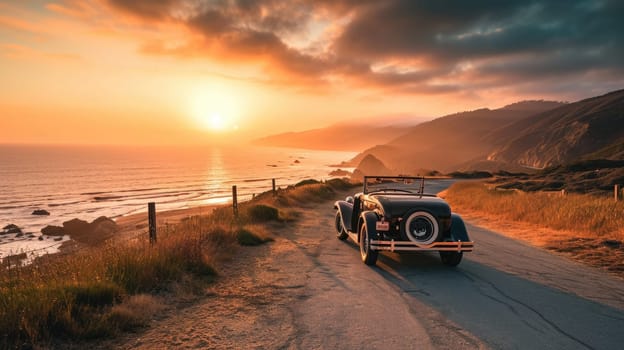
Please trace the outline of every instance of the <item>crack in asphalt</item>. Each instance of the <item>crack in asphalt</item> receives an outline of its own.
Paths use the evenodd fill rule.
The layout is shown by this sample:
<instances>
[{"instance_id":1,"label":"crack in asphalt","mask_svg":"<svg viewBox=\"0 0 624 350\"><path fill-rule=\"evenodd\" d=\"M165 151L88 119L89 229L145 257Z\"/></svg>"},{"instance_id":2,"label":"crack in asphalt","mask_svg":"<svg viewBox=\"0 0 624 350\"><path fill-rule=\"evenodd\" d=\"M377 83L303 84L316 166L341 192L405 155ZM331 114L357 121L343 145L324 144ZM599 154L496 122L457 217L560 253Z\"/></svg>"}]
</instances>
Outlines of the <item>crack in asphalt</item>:
<instances>
[{"instance_id":1,"label":"crack in asphalt","mask_svg":"<svg viewBox=\"0 0 624 350\"><path fill-rule=\"evenodd\" d=\"M521 322L530 328L540 333L544 334L545 332L541 329L538 328L534 326L529 322L523 318L521 314L510 304L504 301L493 296L489 295L484 291L479 288L478 287L478 292L485 297L498 303L503 305L509 309L514 315L516 315Z\"/></svg>"},{"instance_id":2,"label":"crack in asphalt","mask_svg":"<svg viewBox=\"0 0 624 350\"><path fill-rule=\"evenodd\" d=\"M593 350L594 348L580 339L567 332L558 326L555 322L550 320L539 311L530 305L509 295L497 287L495 284L476 275L473 275L475 279L483 283L488 285L502 296L524 307L532 312L536 315L555 330L564 336L588 349ZM464 272L467 274L472 274L469 272Z\"/></svg>"}]
</instances>

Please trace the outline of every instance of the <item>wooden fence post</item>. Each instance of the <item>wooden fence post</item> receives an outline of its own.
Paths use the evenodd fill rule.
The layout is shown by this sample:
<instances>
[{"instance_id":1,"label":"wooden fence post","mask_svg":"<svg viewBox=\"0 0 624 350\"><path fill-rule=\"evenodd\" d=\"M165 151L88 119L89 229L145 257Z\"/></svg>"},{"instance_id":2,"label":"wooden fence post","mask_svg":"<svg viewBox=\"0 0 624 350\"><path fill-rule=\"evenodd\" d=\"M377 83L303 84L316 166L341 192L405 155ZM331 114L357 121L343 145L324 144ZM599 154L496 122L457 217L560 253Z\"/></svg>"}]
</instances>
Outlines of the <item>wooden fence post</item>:
<instances>
[{"instance_id":1,"label":"wooden fence post","mask_svg":"<svg viewBox=\"0 0 624 350\"><path fill-rule=\"evenodd\" d=\"M156 228L156 215L155 202L149 202L148 205L148 213L149 239L151 244L152 244L156 243L157 239Z\"/></svg>"},{"instance_id":2,"label":"wooden fence post","mask_svg":"<svg viewBox=\"0 0 624 350\"><path fill-rule=\"evenodd\" d=\"M276 196L276 181L273 177L272 182L272 190L273 196Z\"/></svg>"},{"instance_id":3,"label":"wooden fence post","mask_svg":"<svg viewBox=\"0 0 624 350\"><path fill-rule=\"evenodd\" d=\"M236 185L233 185L232 188L233 209L233 213L235 218L237 219L238 217L238 208L237 193L237 189Z\"/></svg>"},{"instance_id":4,"label":"wooden fence post","mask_svg":"<svg viewBox=\"0 0 624 350\"><path fill-rule=\"evenodd\" d=\"M620 185L616 184L614 186L614 197L616 202L619 201L619 186Z\"/></svg>"}]
</instances>

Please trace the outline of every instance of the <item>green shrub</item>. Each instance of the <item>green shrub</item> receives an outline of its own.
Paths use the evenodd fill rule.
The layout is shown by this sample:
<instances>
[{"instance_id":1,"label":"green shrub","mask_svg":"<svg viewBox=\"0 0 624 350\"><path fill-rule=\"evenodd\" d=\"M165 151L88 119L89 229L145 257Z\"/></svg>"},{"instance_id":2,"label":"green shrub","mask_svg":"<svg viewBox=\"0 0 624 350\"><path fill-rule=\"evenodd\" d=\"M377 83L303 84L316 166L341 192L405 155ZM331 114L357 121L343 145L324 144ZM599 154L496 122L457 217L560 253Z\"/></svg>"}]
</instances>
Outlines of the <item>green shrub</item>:
<instances>
[{"instance_id":1,"label":"green shrub","mask_svg":"<svg viewBox=\"0 0 624 350\"><path fill-rule=\"evenodd\" d=\"M247 214L249 217L250 221L255 223L260 222L275 221L279 220L279 210L274 207L262 204L257 204L251 206L247 208Z\"/></svg>"},{"instance_id":2,"label":"green shrub","mask_svg":"<svg viewBox=\"0 0 624 350\"><path fill-rule=\"evenodd\" d=\"M65 287L65 292L69 294L77 305L83 305L95 307L108 305L112 305L116 302L121 302L123 291L119 285L107 281L103 282L88 283L84 283L77 285L73 285Z\"/></svg>"}]
</instances>

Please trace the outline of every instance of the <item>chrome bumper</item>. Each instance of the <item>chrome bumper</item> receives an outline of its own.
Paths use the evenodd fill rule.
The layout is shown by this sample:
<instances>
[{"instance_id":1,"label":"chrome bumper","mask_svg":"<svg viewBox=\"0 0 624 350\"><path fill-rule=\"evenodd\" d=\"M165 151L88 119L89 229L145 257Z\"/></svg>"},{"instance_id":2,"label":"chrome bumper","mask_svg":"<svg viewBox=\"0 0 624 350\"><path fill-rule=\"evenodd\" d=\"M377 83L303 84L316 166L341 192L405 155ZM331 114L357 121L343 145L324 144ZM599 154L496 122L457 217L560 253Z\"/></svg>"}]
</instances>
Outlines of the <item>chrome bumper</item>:
<instances>
[{"instance_id":1,"label":"chrome bumper","mask_svg":"<svg viewBox=\"0 0 624 350\"><path fill-rule=\"evenodd\" d=\"M470 241L464 242L460 241L454 242L436 242L426 245L419 244L415 242L407 241L381 240L370 240L370 249L375 250L382 250L394 252L395 251L424 251L428 250L443 251L448 251L469 252L473 250L474 242Z\"/></svg>"}]
</instances>

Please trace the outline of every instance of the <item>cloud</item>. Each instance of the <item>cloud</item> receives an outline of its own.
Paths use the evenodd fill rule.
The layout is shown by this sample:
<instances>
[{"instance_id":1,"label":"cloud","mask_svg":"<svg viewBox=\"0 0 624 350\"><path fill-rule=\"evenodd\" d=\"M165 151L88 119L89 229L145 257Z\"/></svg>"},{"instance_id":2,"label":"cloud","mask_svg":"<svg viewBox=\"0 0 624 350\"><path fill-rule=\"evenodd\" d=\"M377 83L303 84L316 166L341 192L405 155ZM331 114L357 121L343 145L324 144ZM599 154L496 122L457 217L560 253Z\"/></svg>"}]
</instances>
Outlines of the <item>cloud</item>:
<instances>
[{"instance_id":1,"label":"cloud","mask_svg":"<svg viewBox=\"0 0 624 350\"><path fill-rule=\"evenodd\" d=\"M108 3L112 6L124 12L140 17L156 20L160 20L165 19L170 16L172 10L174 10L175 6L181 4L181 2L177 0L108 0Z\"/></svg>"},{"instance_id":2,"label":"cloud","mask_svg":"<svg viewBox=\"0 0 624 350\"><path fill-rule=\"evenodd\" d=\"M184 43L172 49L164 42L145 47L145 52L228 60L238 63L261 64L269 74L283 74L288 84L325 84L335 80L406 93L465 93L482 88L508 87L519 81L537 83L559 79L570 81L570 90L574 89L574 81L588 76L601 77L595 84L613 85L624 81L624 72L621 64L624 60L624 3L615 0L533 1L519 0L427 1L393 0L382 1L320 0L279 1L275 0L222 0L210 2L186 0L133 1L127 0L106 0L112 8L150 23L175 23L183 26L193 33Z\"/></svg>"},{"instance_id":3,"label":"cloud","mask_svg":"<svg viewBox=\"0 0 624 350\"><path fill-rule=\"evenodd\" d=\"M564 80L575 80L597 70L613 72L612 79L622 82L624 77L620 63L624 58L622 50L624 41L619 33L624 29L624 23L618 19L624 15L624 6L616 2L580 1L569 2L551 1L475 1L455 3L450 6L448 2L422 2L394 1L378 7L372 7L361 13L334 44L337 54L344 57L367 57L379 61L401 58L419 58L428 65L427 70L439 72L432 79L453 81L467 90L480 86L482 81L490 82L490 87L511 85L521 81L531 81L535 82L557 78Z\"/></svg>"}]
</instances>

